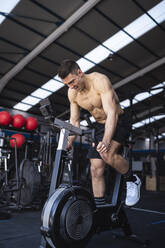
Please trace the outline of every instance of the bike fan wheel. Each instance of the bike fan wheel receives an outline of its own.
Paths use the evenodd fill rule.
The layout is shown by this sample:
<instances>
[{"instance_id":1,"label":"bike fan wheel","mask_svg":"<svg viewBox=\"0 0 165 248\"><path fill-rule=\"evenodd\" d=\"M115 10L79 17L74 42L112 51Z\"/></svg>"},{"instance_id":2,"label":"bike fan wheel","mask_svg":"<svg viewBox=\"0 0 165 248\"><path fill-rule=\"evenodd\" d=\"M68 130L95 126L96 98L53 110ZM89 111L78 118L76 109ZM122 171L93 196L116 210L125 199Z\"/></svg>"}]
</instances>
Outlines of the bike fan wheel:
<instances>
[{"instance_id":1,"label":"bike fan wheel","mask_svg":"<svg viewBox=\"0 0 165 248\"><path fill-rule=\"evenodd\" d=\"M93 222L93 218L90 205L89 206L88 202L82 199L78 199L76 200L70 204L68 204L67 203L66 208L63 209L61 219L61 227L63 231L62 233L65 240L70 241L68 240L73 240L77 241L85 239L92 227Z\"/></svg>"},{"instance_id":2,"label":"bike fan wheel","mask_svg":"<svg viewBox=\"0 0 165 248\"><path fill-rule=\"evenodd\" d=\"M57 189L54 193L48 200L45 204L42 215L42 225L43 223L42 230L43 234L48 242L52 247L60 247L60 248L65 246L70 247L77 247L87 243L93 233L93 218L94 204L93 199L90 193L86 190L81 187L75 186L65 188L61 188Z\"/></svg>"}]
</instances>

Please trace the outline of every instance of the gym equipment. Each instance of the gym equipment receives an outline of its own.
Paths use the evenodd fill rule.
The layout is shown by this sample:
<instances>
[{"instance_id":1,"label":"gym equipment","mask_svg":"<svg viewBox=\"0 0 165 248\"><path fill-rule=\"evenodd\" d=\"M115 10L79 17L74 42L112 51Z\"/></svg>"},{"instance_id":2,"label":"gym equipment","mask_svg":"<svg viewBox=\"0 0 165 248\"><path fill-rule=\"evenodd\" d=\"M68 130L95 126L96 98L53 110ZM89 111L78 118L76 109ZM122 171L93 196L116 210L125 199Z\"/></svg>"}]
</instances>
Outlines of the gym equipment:
<instances>
[{"instance_id":1,"label":"gym equipment","mask_svg":"<svg viewBox=\"0 0 165 248\"><path fill-rule=\"evenodd\" d=\"M96 207L92 193L85 188L77 184L78 185L72 183L72 177L68 184L61 184L64 167L62 161L66 154L66 148L67 140L69 135L81 135L86 133L80 129L75 127L70 124L55 118L54 125L61 130L56 155L48 199L44 206L41 218L42 223L41 230L42 236L40 248L47 248L51 247L55 248L62 247L85 247L93 234L96 233L115 228L121 228L125 236L143 244L143 242L133 235L121 201L122 185L122 178L121 174L117 173L112 198L112 202L107 204L98 206ZM71 162L72 158L68 158L68 168L71 173Z\"/></svg>"},{"instance_id":2,"label":"gym equipment","mask_svg":"<svg viewBox=\"0 0 165 248\"><path fill-rule=\"evenodd\" d=\"M3 186L8 186L9 182L8 181L8 176L10 172L10 169L8 165L8 161L10 158L11 154L11 150L7 149L7 147L5 145L5 141L10 142L12 140L15 145L14 146L14 151L15 159L14 159L16 175L17 183L17 190L18 188L18 167L17 154L16 139L14 138L8 138L4 135L2 136L0 136L0 173L2 174L2 178L0 178L4 181ZM0 134L2 135L2 133Z\"/></svg>"},{"instance_id":3,"label":"gym equipment","mask_svg":"<svg viewBox=\"0 0 165 248\"><path fill-rule=\"evenodd\" d=\"M36 200L39 193L41 181L41 177L37 167L35 163L32 161L27 159L23 159L20 165L19 173L20 181L20 191L16 192L15 196L16 196L17 203L19 207L23 207L30 206L32 203L33 205L35 200Z\"/></svg>"},{"instance_id":4,"label":"gym equipment","mask_svg":"<svg viewBox=\"0 0 165 248\"><path fill-rule=\"evenodd\" d=\"M10 124L11 120L11 116L9 112L5 111L1 111L0 114L0 125L7 126Z\"/></svg>"},{"instance_id":5,"label":"gym equipment","mask_svg":"<svg viewBox=\"0 0 165 248\"><path fill-rule=\"evenodd\" d=\"M91 194L85 189L79 186L66 185L59 187L61 181L64 168L64 164L61 163L62 157L65 153L65 148L67 140L69 133L68 129L64 128L64 124L69 125L71 131L75 134L81 135L82 133L81 129L76 128L71 125L57 119L55 125L62 128L60 135L58 146L56 153L56 157L53 170L52 177L49 194L49 198L45 205L43 209L42 218L42 224L41 230L44 236L51 247L58 247L62 247L68 245L72 243L72 247L75 247L75 244L73 244L72 239L76 242L76 246L81 242L86 242L93 232L92 228L93 224L93 217L92 213L95 207L93 198ZM54 218L56 223L51 223L54 225L49 228L49 221L46 216L46 212L49 219ZM52 238L48 238L46 230L51 229L55 231L55 237L53 231L51 237ZM69 229L69 233L72 238L68 240L68 235L65 229L65 221L67 222L67 229ZM49 211L53 207L53 216L50 217ZM77 222L78 230L75 229ZM82 228L79 230L79 224ZM73 227L70 229L70 224ZM81 234L81 230L83 231ZM56 216L55 218L54 213Z\"/></svg>"},{"instance_id":6,"label":"gym equipment","mask_svg":"<svg viewBox=\"0 0 165 248\"><path fill-rule=\"evenodd\" d=\"M11 123L14 128L22 128L25 124L25 120L24 116L20 114L15 114L17 115L12 116L12 122Z\"/></svg>"},{"instance_id":7,"label":"gym equipment","mask_svg":"<svg viewBox=\"0 0 165 248\"><path fill-rule=\"evenodd\" d=\"M38 169L38 165L33 161L27 158L22 160L18 168L17 153L17 147L16 143L18 139L13 137L9 138L5 138L3 135L0 139L0 144L3 148L0 148L0 207L11 209L19 209L33 207L38 208L40 200L40 194L39 193L41 185L41 176ZM6 148L4 144L4 140L8 140L8 144L12 139L12 146L15 142L14 150L15 154L14 153L15 163L13 163L12 155L13 151Z\"/></svg>"},{"instance_id":8,"label":"gym equipment","mask_svg":"<svg viewBox=\"0 0 165 248\"><path fill-rule=\"evenodd\" d=\"M46 98L40 101L40 110L45 119L45 120L52 121L53 121L55 116L56 116L56 106L54 102L55 101L50 100L52 99L48 97L49 98Z\"/></svg>"},{"instance_id":9,"label":"gym equipment","mask_svg":"<svg viewBox=\"0 0 165 248\"><path fill-rule=\"evenodd\" d=\"M37 130L39 137L40 141L35 147L35 140L27 139L25 147L24 159L21 161L20 166L19 174L20 178L20 191L15 194L15 198L17 199L19 207L22 208L36 208L38 209L42 207L46 200L48 196L51 178L52 168L53 167L54 155L52 156L51 150L54 147L52 139L54 138L49 129L45 134ZM36 148L37 151L35 155L31 150L35 150Z\"/></svg>"},{"instance_id":10,"label":"gym equipment","mask_svg":"<svg viewBox=\"0 0 165 248\"><path fill-rule=\"evenodd\" d=\"M9 138L2 135L0 138L0 202L0 207L2 208L7 207L10 205L11 201L11 197L13 193L19 190L19 178L18 167L17 152L16 139L14 138ZM13 151L9 150L7 146L7 144L11 139L14 140L15 144L14 149L14 158L13 160L12 155ZM6 141L6 145L5 143Z\"/></svg>"},{"instance_id":11,"label":"gym equipment","mask_svg":"<svg viewBox=\"0 0 165 248\"><path fill-rule=\"evenodd\" d=\"M12 135L10 141L10 145L13 149L15 147L15 143L14 138L16 140L16 144L17 148L19 148L24 144L25 140L25 136L21 134L17 134L19 133Z\"/></svg>"},{"instance_id":12,"label":"gym equipment","mask_svg":"<svg viewBox=\"0 0 165 248\"><path fill-rule=\"evenodd\" d=\"M38 125L38 122L36 118L32 117L31 118L30 116L26 118L26 122L25 127L27 130L32 131L36 129Z\"/></svg>"}]
</instances>

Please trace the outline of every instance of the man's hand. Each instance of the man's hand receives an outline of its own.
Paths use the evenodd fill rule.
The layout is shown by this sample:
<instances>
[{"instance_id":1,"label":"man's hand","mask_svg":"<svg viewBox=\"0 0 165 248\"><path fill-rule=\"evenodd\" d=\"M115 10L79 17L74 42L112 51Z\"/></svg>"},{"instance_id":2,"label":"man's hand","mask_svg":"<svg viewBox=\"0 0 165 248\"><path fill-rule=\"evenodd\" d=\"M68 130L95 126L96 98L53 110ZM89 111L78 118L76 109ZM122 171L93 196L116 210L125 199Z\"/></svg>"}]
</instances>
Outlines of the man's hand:
<instances>
[{"instance_id":1,"label":"man's hand","mask_svg":"<svg viewBox=\"0 0 165 248\"><path fill-rule=\"evenodd\" d=\"M72 143L69 139L67 143L66 150L68 151L72 150L73 145L73 141Z\"/></svg>"},{"instance_id":2,"label":"man's hand","mask_svg":"<svg viewBox=\"0 0 165 248\"><path fill-rule=\"evenodd\" d=\"M102 141L98 143L100 144L97 145L97 148L96 148L99 153L101 153L108 152L110 148L110 143L106 143Z\"/></svg>"}]
</instances>

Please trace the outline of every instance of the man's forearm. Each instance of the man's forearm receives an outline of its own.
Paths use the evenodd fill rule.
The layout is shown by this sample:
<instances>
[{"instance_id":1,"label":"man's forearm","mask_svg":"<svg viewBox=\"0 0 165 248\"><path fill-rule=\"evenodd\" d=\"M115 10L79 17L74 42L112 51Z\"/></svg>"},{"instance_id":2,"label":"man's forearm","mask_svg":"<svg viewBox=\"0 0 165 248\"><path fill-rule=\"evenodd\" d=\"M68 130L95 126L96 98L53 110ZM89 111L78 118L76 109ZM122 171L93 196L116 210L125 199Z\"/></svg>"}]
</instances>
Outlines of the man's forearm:
<instances>
[{"instance_id":1,"label":"man's forearm","mask_svg":"<svg viewBox=\"0 0 165 248\"><path fill-rule=\"evenodd\" d=\"M76 140L77 136L78 135L72 135L68 137L68 142L71 144ZM70 124L72 124L74 126L79 128L80 126L80 121L74 121L70 120Z\"/></svg>"},{"instance_id":2,"label":"man's forearm","mask_svg":"<svg viewBox=\"0 0 165 248\"><path fill-rule=\"evenodd\" d=\"M118 118L118 114L114 113L111 113L107 115L106 124L105 122L105 127L104 136L102 141L108 144L110 143L113 137L116 127Z\"/></svg>"},{"instance_id":3,"label":"man's forearm","mask_svg":"<svg viewBox=\"0 0 165 248\"><path fill-rule=\"evenodd\" d=\"M71 136L68 137L68 142L71 144L75 141L77 136L75 135Z\"/></svg>"}]
</instances>

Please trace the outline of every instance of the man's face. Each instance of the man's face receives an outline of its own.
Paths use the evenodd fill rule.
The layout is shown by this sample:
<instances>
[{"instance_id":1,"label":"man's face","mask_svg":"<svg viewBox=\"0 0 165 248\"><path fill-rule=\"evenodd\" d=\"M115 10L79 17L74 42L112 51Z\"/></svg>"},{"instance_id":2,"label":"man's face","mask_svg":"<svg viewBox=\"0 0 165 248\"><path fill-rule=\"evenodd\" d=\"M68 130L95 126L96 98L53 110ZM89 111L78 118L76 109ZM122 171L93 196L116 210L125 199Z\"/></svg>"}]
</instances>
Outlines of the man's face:
<instances>
[{"instance_id":1,"label":"man's face","mask_svg":"<svg viewBox=\"0 0 165 248\"><path fill-rule=\"evenodd\" d=\"M67 77L63 79L63 83L69 87L69 88L79 91L81 88L82 76L83 74L81 70L77 70L77 73L73 74L69 73Z\"/></svg>"}]
</instances>

